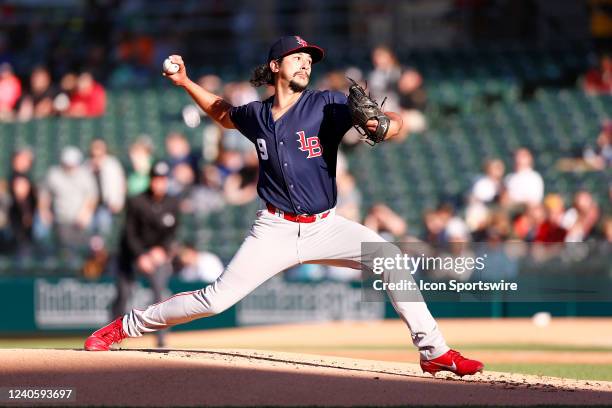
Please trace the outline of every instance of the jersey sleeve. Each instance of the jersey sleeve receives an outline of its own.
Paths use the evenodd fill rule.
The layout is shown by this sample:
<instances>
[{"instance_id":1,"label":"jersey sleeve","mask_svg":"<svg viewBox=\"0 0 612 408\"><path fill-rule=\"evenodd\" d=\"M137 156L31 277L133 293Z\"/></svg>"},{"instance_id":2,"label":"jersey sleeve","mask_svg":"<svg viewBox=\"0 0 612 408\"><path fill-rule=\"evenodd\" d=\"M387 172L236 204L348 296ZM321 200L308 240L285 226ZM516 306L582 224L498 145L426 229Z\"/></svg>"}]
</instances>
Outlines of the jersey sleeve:
<instances>
[{"instance_id":1,"label":"jersey sleeve","mask_svg":"<svg viewBox=\"0 0 612 408\"><path fill-rule=\"evenodd\" d=\"M252 141L254 140L251 129L253 125L256 121L256 102L253 102L240 106L232 107L229 112L232 122L238 131Z\"/></svg>"},{"instance_id":2,"label":"jersey sleeve","mask_svg":"<svg viewBox=\"0 0 612 408\"><path fill-rule=\"evenodd\" d=\"M332 122L334 125L334 130L340 139L352 126L352 122L347 102L347 96L341 92L335 91L327 91L325 97L328 109L328 110L332 116Z\"/></svg>"}]
</instances>

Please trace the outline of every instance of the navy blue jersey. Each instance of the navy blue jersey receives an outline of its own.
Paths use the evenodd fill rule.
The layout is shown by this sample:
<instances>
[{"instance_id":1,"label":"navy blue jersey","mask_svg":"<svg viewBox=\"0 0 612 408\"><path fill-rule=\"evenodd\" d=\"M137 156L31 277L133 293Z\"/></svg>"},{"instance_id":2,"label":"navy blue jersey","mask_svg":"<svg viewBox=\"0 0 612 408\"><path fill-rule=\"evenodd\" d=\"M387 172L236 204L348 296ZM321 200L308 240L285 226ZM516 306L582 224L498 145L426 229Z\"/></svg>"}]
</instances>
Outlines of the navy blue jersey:
<instances>
[{"instance_id":1,"label":"navy blue jersey","mask_svg":"<svg viewBox=\"0 0 612 408\"><path fill-rule=\"evenodd\" d=\"M338 147L342 137L352 125L345 95L339 92L305 90L294 105L276 121L273 120L272 111L273 97L261 102L254 102L230 109L230 117L236 128L254 144L258 151L260 167L258 183L258 194L263 200L284 211L300 214L314 214L322 212L335 206L337 197L335 174Z\"/></svg>"}]
</instances>

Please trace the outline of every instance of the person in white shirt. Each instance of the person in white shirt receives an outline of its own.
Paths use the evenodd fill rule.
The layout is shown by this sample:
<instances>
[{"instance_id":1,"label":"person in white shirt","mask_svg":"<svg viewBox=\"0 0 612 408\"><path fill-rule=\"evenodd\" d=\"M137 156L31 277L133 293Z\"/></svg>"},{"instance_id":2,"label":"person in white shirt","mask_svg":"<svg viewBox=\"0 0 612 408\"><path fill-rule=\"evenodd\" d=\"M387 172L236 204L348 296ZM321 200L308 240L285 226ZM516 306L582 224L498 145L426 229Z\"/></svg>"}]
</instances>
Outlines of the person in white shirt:
<instances>
[{"instance_id":1,"label":"person in white shirt","mask_svg":"<svg viewBox=\"0 0 612 408\"><path fill-rule=\"evenodd\" d=\"M195 282L199 281L208 282L213 282L220 276L224 269L224 265L218 256L210 252L197 250L194 245L186 245L180 250L179 259L182 266L179 272L180 279L187 282Z\"/></svg>"},{"instance_id":2,"label":"person in white shirt","mask_svg":"<svg viewBox=\"0 0 612 408\"><path fill-rule=\"evenodd\" d=\"M544 195L544 182L540 174L533 169L533 157L530 151L526 148L520 148L515 153L515 171L507 176L504 180L508 198L510 204L537 204L541 203Z\"/></svg>"},{"instance_id":3,"label":"person in white shirt","mask_svg":"<svg viewBox=\"0 0 612 408\"><path fill-rule=\"evenodd\" d=\"M82 153L77 147L67 146L62 149L60 160L61 164L50 168L40 189L39 202L39 212L42 223L46 226L55 228L62 255L72 257L82 251L89 238L89 232L97 202L99 197L94 176L88 168L82 165Z\"/></svg>"},{"instance_id":4,"label":"person in white shirt","mask_svg":"<svg viewBox=\"0 0 612 408\"><path fill-rule=\"evenodd\" d=\"M90 145L90 158L86 163L86 167L94 177L98 191L98 200L93 218L93 228L95 233L106 237L111 234L113 216L118 215L124 207L127 190L125 173L119 160L114 156L108 153L108 148L104 139L94 139Z\"/></svg>"},{"instance_id":5,"label":"person in white shirt","mask_svg":"<svg viewBox=\"0 0 612 408\"><path fill-rule=\"evenodd\" d=\"M503 184L502 182L505 171L505 166L502 160L498 159L490 159L485 162L484 168L485 174L480 176L475 182L471 190L472 198L481 203L490 203L496 200L500 195Z\"/></svg>"}]
</instances>

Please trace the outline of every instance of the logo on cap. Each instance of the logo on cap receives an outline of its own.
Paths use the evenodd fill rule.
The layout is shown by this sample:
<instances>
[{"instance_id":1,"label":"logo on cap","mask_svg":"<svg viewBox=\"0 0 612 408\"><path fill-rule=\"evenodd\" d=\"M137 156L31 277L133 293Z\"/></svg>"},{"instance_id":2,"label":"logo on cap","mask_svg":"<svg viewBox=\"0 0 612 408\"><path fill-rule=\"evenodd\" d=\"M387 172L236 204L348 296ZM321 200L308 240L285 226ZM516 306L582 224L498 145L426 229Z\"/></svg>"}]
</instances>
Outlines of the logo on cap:
<instances>
[{"instance_id":1,"label":"logo on cap","mask_svg":"<svg viewBox=\"0 0 612 408\"><path fill-rule=\"evenodd\" d=\"M298 44L303 47L308 46L308 43L303 39L299 36L295 36L295 38Z\"/></svg>"}]
</instances>

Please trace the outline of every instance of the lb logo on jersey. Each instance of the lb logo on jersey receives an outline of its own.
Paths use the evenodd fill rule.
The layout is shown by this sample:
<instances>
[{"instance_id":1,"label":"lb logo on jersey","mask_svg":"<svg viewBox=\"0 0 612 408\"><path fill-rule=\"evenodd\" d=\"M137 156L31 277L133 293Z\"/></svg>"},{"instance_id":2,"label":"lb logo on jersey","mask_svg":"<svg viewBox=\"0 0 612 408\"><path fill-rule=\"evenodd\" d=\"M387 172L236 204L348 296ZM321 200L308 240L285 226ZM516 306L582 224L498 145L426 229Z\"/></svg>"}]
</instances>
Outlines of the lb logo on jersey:
<instances>
[{"instance_id":1,"label":"lb logo on jersey","mask_svg":"<svg viewBox=\"0 0 612 408\"><path fill-rule=\"evenodd\" d=\"M299 36L295 36L295 38L298 44L303 47L307 46L309 44L306 41Z\"/></svg>"},{"instance_id":2,"label":"lb logo on jersey","mask_svg":"<svg viewBox=\"0 0 612 408\"><path fill-rule=\"evenodd\" d=\"M304 130L296 132L299 137L298 141L300 145L299 151L308 151L308 159L321 156L322 154L322 148L318 136L314 136L306 138Z\"/></svg>"}]
</instances>

